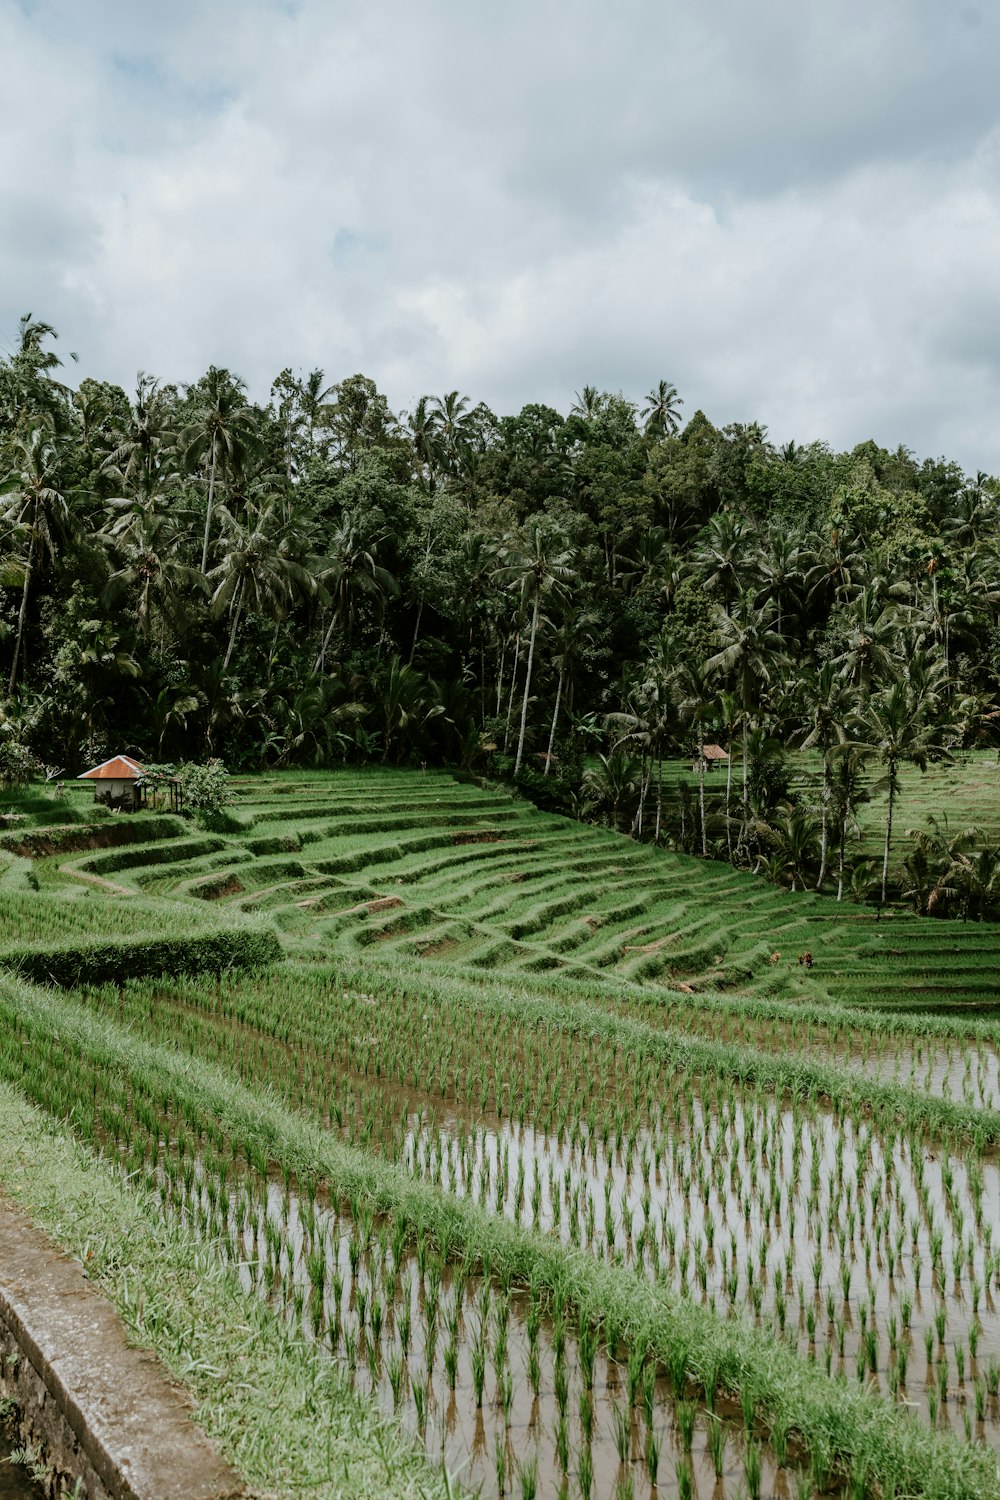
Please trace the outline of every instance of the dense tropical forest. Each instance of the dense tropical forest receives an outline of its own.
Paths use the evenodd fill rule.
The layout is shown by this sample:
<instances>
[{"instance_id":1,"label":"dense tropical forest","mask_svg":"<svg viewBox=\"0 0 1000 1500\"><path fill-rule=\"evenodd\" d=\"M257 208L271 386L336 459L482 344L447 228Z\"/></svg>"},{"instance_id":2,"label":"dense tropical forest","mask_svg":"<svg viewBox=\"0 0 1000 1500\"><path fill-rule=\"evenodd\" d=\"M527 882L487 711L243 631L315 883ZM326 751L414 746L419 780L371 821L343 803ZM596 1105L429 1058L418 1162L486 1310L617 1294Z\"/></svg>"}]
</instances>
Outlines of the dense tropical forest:
<instances>
[{"instance_id":1,"label":"dense tropical forest","mask_svg":"<svg viewBox=\"0 0 1000 1500\"><path fill-rule=\"evenodd\" d=\"M85 377L74 384L50 326L26 314L13 352L0 366L2 744L5 775L36 765L65 776L122 749L154 765L219 756L231 769L352 763L444 764L512 781L545 806L599 817L633 834L765 869L780 881L845 888L853 816L876 770L889 790L881 897L886 898L894 801L902 768L988 744L1000 725L1000 483L950 462L865 443L839 454L823 443L773 445L759 422L715 426L662 379L642 401L584 386L565 413L536 403L503 417L458 391L420 398L412 412L395 414L369 377L278 373L267 405L253 404L239 376L219 367L180 387L141 373L133 392ZM795 796L785 752L810 748L819 769L814 796ZM723 801L718 771L706 812L704 742L731 748ZM700 786L678 804L665 763L682 756L698 765ZM979 886L989 886L1000 858L977 848Z\"/></svg>"}]
</instances>

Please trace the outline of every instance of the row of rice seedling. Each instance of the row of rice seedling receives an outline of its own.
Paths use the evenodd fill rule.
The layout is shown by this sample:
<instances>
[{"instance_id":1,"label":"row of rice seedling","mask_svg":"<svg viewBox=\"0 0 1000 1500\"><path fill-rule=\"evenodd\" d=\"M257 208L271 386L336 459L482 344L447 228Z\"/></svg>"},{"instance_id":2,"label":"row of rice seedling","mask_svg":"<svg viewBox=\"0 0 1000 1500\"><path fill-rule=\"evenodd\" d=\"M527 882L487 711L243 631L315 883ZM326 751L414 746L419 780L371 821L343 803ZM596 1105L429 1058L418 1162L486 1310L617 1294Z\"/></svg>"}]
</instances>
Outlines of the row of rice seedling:
<instances>
[{"instance_id":1,"label":"row of rice seedling","mask_svg":"<svg viewBox=\"0 0 1000 1500\"><path fill-rule=\"evenodd\" d=\"M943 1298L963 1293L945 1325L961 1387L965 1384L967 1338L969 1374L989 1380L977 1361L1000 1352L993 1299L1000 1265L991 1237L1000 1195L994 1164L942 1151L940 1165L925 1166L919 1125L875 1131L849 1104L835 1117L814 1098L784 1106L756 1087L677 1069L668 1059L636 1058L614 1043L490 1017L490 1045L484 1049L474 1017L426 992L380 1000L364 992L300 992L292 1018L287 1009L288 982L277 977L257 985L206 990L190 983L174 995L148 985L125 996L125 1013L251 1079L265 1076L292 1104L343 1130L348 1140L378 1149L439 1186L614 1262L621 1261L730 1313L748 1306L783 1336L794 1333L805 1354L817 1357L817 1328L827 1369L855 1361L862 1379L880 1375L888 1391L906 1390L907 1352L898 1353L899 1328L907 1346L940 1323ZM426 1117L437 1101L447 1109L447 1126ZM119 1008L119 996L92 995L89 1003ZM936 1380L948 1367L939 1351Z\"/></svg>"},{"instance_id":2,"label":"row of rice seedling","mask_svg":"<svg viewBox=\"0 0 1000 1500\"><path fill-rule=\"evenodd\" d=\"M0 950L12 944L22 945L31 942L59 943L81 937L150 934L176 931L179 920L191 928L211 926L212 917L195 907L180 910L176 902L153 902L135 898L113 901L83 888L54 893L0 889Z\"/></svg>"},{"instance_id":3,"label":"row of rice seedling","mask_svg":"<svg viewBox=\"0 0 1000 1500\"><path fill-rule=\"evenodd\" d=\"M901 1085L989 1110L1000 1107L1000 1062L995 1022L954 1011L940 1015L870 1009L862 1012L832 1003L776 1000L760 995L700 994L695 1003L690 996L656 990L618 987L609 992L595 986L588 992L587 999L621 1014L634 1015L649 1024L661 1025L728 1044L753 1046L780 1053L795 1050L804 1056L825 1059Z\"/></svg>"},{"instance_id":4,"label":"row of rice seedling","mask_svg":"<svg viewBox=\"0 0 1000 1500\"><path fill-rule=\"evenodd\" d=\"M997 1494L996 1463L981 1446L933 1434L895 1407L846 1382L833 1381L782 1345L655 1287L644 1286L629 1273L518 1226L447 1193L407 1179L397 1168L334 1141L329 1134L280 1110L257 1085L252 1092L227 1080L223 1070L150 1046L94 1011L11 986L0 990L5 1026L0 1043L0 1069L41 1105L72 1121L75 1129L123 1153L126 1169L155 1189L163 1184L167 1157L191 1165L190 1193L199 1168L217 1182L256 1173L250 1197L261 1203L269 1172L277 1166L288 1190L341 1214L347 1204L354 1226L370 1213L381 1234L390 1219L419 1245L420 1227L446 1263L460 1262L498 1287L532 1289L553 1320L552 1392L560 1407L554 1349L558 1307L565 1308L567 1350L572 1323L578 1345L595 1336L633 1373L635 1395L646 1388L645 1366L654 1368L654 1421L639 1433L648 1470L649 1433L657 1434L655 1384L666 1372L674 1391L703 1404L711 1428L717 1399L731 1394L752 1437L742 1454L746 1480L757 1494L763 1460L756 1435L773 1434L778 1451L812 1471L808 1487L825 1486L837 1469L847 1471L852 1494L863 1495L871 1483L913 1494L968 1497ZM328 1254L325 1236L321 1258L309 1241L318 1281L322 1259L323 1305L309 1313L326 1335L341 1255ZM309 1297L293 1273L297 1252L285 1242L271 1255L270 1280L288 1281L296 1311L304 1315ZM594 1406L594 1439L608 1431L632 1442L635 1427L625 1403L610 1397L620 1416L596 1422L597 1399L609 1399L606 1387L586 1397ZM683 1452L690 1416L682 1415L674 1395L672 1426ZM395 1367L402 1353L380 1342L371 1362ZM505 1420L505 1375L501 1357L494 1389ZM678 1492L689 1493L695 1475L681 1458ZM369 1327L374 1300L366 1291L364 1321ZM406 1313L393 1302L393 1330ZM388 1326L384 1295L379 1291L383 1327ZM581 1370L589 1363L580 1347L575 1357ZM422 1294L409 1283L410 1308ZM558 1410L551 1442L558 1454ZM232 1197L224 1199L227 1225L232 1211ZM575 1458L577 1481L587 1461ZM363 1277L354 1291L356 1315ZM343 1284L336 1304L343 1318ZM634 1471L619 1477L631 1487Z\"/></svg>"}]
</instances>

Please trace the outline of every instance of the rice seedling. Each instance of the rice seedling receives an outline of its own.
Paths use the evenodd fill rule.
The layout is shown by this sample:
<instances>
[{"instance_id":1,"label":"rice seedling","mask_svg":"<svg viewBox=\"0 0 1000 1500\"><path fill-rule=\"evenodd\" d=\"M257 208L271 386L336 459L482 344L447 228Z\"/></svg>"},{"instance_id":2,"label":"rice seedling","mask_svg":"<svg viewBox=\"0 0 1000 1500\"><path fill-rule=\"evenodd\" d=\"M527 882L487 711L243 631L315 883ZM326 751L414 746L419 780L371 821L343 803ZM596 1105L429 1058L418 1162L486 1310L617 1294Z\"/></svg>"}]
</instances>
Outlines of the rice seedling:
<instances>
[{"instance_id":1,"label":"rice seedling","mask_svg":"<svg viewBox=\"0 0 1000 1500\"><path fill-rule=\"evenodd\" d=\"M557 883L544 851L495 844L382 850L369 809L311 819L291 800L287 819L264 807L262 842L294 832L303 869L307 848L331 868L307 873L325 906L286 910L296 933L314 923L331 941L322 963L290 961L271 974L218 982L195 976L88 991L87 1011L151 1045L177 1048L222 1083L259 1090L359 1165L340 1246L322 1249L323 1209L314 1184L331 1179L327 1154L260 1131L225 1105L206 1110L187 1082L161 1076L148 1095L138 1086L147 1055L128 1043L129 1099L109 1087L82 1031L52 1044L50 1022L17 1014L0 1067L45 1108L71 1113L74 1131L155 1188L200 1242L241 1238L243 1264L258 1267L259 1293L288 1308L396 1409L408 1401L403 1371L411 1352L472 1410L483 1411L488 1366L496 1371L496 1412L512 1421L511 1369L526 1369L532 1395L552 1408L550 1449L559 1468L558 1426L576 1396L585 1436L601 1431L593 1412L608 1401L597 1371L597 1323L574 1262L572 1295L549 1302L551 1333L544 1334L533 1269L550 1254L517 1242L517 1284L532 1285L526 1328L515 1329L497 1258L484 1276L483 1245L508 1246L493 1221L588 1258L618 1299L633 1274L656 1295L698 1300L718 1322L687 1322L655 1351L673 1394L667 1421L684 1446L683 1402L717 1400L712 1364L727 1347L726 1320L751 1315L797 1381L825 1380L835 1356L892 1394L906 1385L908 1348L924 1339L933 1379L912 1392L929 1416L948 1400L949 1368L933 1354L951 1340L957 1385L978 1381L979 1337L988 1349L999 1331L991 1296L998 1280L990 1227L1000 1206L997 1169L985 1150L1000 1135L983 1101L1000 1098L995 1048L987 1028L965 1017L858 1013L816 997L791 1006L778 989L705 992L694 1002L630 976L608 983L608 964L522 975L504 958L492 970L392 963L411 935L388 926L379 952L353 939L380 914L348 915L347 883L400 873L464 901L473 874L480 908L516 909L514 946L544 945L548 922L566 922L533 893L535 880ZM626 1316L617 1328L625 1410L641 1409L647 1440L654 1424L655 1364ZM734 1391L748 1436L785 1450L789 1423L811 1422L809 1400L775 1410L753 1387L763 1364ZM229 1183L280 1175L283 1204L252 1225L250 1196L236 1200L216 1160L225 1160ZM847 1482L853 1443L870 1458L859 1419L831 1465ZM463 1260L476 1283L478 1319L450 1279ZM608 921L576 946L595 951L618 930ZM375 1212L365 1178L392 1185ZM382 1218L385 1203L407 1200L414 1216ZM988 1368L982 1420L995 1442ZM525 868L527 880L498 885L497 871ZM55 1106L54 1078L72 1078L70 1095ZM733 945L750 920L735 912ZM712 964L718 939L697 960Z\"/></svg>"}]
</instances>

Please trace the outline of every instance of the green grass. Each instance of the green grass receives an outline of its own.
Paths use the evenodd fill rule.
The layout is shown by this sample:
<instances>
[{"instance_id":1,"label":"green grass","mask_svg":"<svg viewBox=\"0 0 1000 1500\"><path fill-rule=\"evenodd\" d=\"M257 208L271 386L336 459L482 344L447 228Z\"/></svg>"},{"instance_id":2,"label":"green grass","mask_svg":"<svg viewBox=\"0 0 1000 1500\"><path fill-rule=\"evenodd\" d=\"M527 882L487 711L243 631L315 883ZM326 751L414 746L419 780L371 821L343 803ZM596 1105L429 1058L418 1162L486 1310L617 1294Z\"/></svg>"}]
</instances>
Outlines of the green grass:
<instances>
[{"instance_id":1,"label":"green grass","mask_svg":"<svg viewBox=\"0 0 1000 1500\"><path fill-rule=\"evenodd\" d=\"M84 1263L88 1277L112 1300L125 1322L131 1343L154 1351L194 1397L196 1421L259 1495L296 1494L376 1500L390 1493L404 1497L446 1496L444 1480L394 1426L354 1393L322 1351L298 1339L206 1249L165 1220L153 1200L129 1185L7 1086L0 1083L0 1177L5 1191L67 1252Z\"/></svg>"},{"instance_id":2,"label":"green grass","mask_svg":"<svg viewBox=\"0 0 1000 1500\"><path fill-rule=\"evenodd\" d=\"M83 945L104 938L158 964L156 943L178 925L209 935L249 915L278 937L285 960L261 975L91 978L85 1002L0 984L0 1072L73 1136L129 1172L126 1185L59 1134L60 1148L104 1178L115 1202L153 1224L227 1290L205 1316L204 1350L240 1344L228 1252L156 1213L141 1183L177 1201L194 1152L210 1173L326 1194L384 1241L397 1228L411 1247L427 1233L446 1267L470 1266L508 1298L521 1285L668 1372L681 1349L696 1400L716 1387L752 1401L760 1437L788 1428L798 1453L821 1453L843 1478L866 1467L871 1495L996 1496L1000 1429L985 1353L1000 1339L1000 1253L988 1228L1000 1210L1000 1070L990 1014L1000 1003L1000 928L888 915L813 893L790 894L725 866L653 849L445 776L382 770L237 778L233 833L202 835L192 824L112 849L11 858L0 884L0 940ZM978 757L953 773L906 774L897 827L913 826L936 804L991 829L993 758ZM272 1461L274 1493L299 1493L314 1483L315 1453L299 1454L294 1399L286 1448L235 1459L257 1485ZM396 1429L343 1394L348 1434L339 1452L354 1477L349 1435L374 1422L402 1466L399 1493L429 1473ZM256 1301L254 1311L311 1369L316 1347ZM945 1305L948 1335L926 1385L920 1340ZM852 1288L847 1356L830 1300L845 1272ZM908 1374L896 1355L900 1321L916 1288ZM876 1345L862 1358L866 1285L883 1300L870 1313ZM927 1393L960 1379L963 1390L939 1416ZM988 1420L965 1441L960 1418L976 1397ZM878 842L880 805L865 808L863 838ZM358 1495L373 1475L370 1451L358 1457ZM793 767L803 787L817 767L801 756ZM181 1374L199 1397L198 1369Z\"/></svg>"}]
</instances>

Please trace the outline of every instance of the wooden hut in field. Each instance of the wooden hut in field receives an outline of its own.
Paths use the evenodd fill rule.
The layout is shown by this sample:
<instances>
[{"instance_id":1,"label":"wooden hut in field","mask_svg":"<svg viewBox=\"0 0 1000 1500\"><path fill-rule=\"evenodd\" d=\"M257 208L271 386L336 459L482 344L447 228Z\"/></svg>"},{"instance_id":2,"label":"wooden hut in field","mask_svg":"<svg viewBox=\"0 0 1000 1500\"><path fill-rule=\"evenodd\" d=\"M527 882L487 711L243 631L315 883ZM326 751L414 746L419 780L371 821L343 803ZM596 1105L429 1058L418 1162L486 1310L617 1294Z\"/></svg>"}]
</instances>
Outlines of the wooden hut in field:
<instances>
[{"instance_id":1,"label":"wooden hut in field","mask_svg":"<svg viewBox=\"0 0 1000 1500\"><path fill-rule=\"evenodd\" d=\"M722 765L729 761L729 754L723 748L716 744L706 744L701 746L700 756L696 753L692 763L692 772L696 774L700 773L702 769L709 772L718 764Z\"/></svg>"},{"instance_id":2,"label":"wooden hut in field","mask_svg":"<svg viewBox=\"0 0 1000 1500\"><path fill-rule=\"evenodd\" d=\"M144 768L129 756L119 755L81 774L77 779L93 781L95 786L95 802L103 803L116 810L137 811L145 802Z\"/></svg>"}]
</instances>

